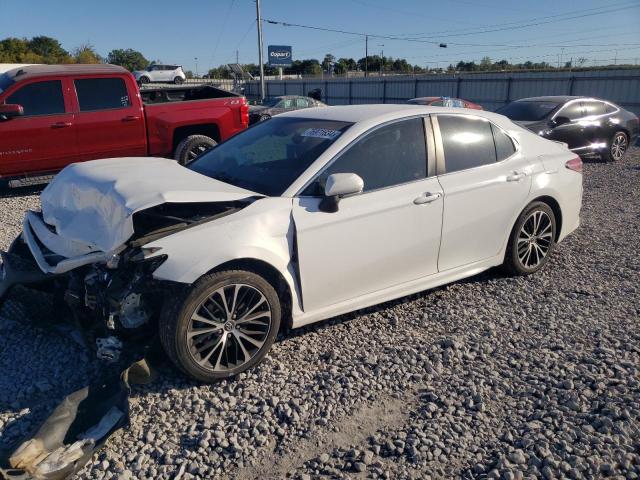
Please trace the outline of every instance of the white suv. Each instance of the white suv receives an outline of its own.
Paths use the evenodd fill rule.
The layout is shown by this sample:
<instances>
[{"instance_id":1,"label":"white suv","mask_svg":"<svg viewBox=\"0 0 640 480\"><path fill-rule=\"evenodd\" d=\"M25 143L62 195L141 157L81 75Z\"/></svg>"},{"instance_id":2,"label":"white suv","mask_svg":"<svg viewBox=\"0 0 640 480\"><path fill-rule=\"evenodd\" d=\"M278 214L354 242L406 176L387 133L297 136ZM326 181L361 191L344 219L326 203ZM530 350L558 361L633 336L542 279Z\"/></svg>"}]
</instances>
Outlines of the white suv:
<instances>
[{"instance_id":1,"label":"white suv","mask_svg":"<svg viewBox=\"0 0 640 480\"><path fill-rule=\"evenodd\" d=\"M155 64L150 66L147 70L133 72L137 82L140 84L146 84L152 82L171 82L175 84L182 84L186 78L181 66L171 65L165 65Z\"/></svg>"}]
</instances>

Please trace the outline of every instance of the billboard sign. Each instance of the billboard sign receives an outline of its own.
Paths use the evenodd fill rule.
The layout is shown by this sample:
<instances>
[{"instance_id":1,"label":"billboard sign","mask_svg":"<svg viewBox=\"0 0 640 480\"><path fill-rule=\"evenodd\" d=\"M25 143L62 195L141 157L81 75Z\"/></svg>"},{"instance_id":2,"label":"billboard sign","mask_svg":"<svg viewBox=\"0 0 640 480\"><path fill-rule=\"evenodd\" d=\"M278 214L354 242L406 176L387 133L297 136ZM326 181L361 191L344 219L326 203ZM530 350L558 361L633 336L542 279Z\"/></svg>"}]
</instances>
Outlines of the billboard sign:
<instances>
[{"instance_id":1,"label":"billboard sign","mask_svg":"<svg viewBox=\"0 0 640 480\"><path fill-rule=\"evenodd\" d=\"M270 66L283 67L292 65L292 46L283 46L269 45L268 48L268 62Z\"/></svg>"}]
</instances>

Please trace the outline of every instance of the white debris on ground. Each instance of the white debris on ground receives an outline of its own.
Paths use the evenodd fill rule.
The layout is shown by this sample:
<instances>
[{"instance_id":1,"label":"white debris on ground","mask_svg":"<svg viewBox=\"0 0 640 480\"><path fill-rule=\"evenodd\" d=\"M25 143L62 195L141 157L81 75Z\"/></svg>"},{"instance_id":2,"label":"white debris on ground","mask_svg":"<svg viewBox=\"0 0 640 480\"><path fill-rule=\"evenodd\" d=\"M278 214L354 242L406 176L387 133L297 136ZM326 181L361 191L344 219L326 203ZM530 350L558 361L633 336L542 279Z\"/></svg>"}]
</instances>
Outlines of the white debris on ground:
<instances>
[{"instance_id":1,"label":"white debris on ground","mask_svg":"<svg viewBox=\"0 0 640 480\"><path fill-rule=\"evenodd\" d=\"M114 437L78 476L86 479L167 478L335 478L361 476L376 478L574 478L612 476L637 479L640 474L640 241L640 148L636 148L620 163L585 162L585 189L581 228L560 245L543 271L529 278L506 278L497 269L437 290L419 294L282 335L264 364L232 380L209 386L192 383L168 364L161 366L160 381L136 389L132 399L131 428ZM88 383L98 363L70 338L31 326L13 310L0 319L0 451L33 431L63 396ZM34 196L0 199L1 248L6 248L19 230L24 209L38 205Z\"/></svg>"}]
</instances>

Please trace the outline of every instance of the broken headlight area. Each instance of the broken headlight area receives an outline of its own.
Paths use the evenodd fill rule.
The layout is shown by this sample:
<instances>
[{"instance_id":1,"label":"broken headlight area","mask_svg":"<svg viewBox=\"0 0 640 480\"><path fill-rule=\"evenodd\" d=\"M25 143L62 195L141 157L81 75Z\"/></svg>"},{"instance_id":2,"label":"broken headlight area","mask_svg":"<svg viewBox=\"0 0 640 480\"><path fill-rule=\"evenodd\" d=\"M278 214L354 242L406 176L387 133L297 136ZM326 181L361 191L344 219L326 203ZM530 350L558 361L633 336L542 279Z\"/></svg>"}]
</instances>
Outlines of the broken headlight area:
<instances>
[{"instance_id":1,"label":"broken headlight area","mask_svg":"<svg viewBox=\"0 0 640 480\"><path fill-rule=\"evenodd\" d=\"M152 274L167 258L164 254L145 259L143 250L134 248L134 252L126 253L116 260L117 264L95 264L68 272L68 284L62 295L65 303L70 309L82 327L94 330L97 334L110 335L116 334L126 337L152 335L155 331L155 323L163 303L164 294L169 287L168 282L154 280Z\"/></svg>"}]
</instances>

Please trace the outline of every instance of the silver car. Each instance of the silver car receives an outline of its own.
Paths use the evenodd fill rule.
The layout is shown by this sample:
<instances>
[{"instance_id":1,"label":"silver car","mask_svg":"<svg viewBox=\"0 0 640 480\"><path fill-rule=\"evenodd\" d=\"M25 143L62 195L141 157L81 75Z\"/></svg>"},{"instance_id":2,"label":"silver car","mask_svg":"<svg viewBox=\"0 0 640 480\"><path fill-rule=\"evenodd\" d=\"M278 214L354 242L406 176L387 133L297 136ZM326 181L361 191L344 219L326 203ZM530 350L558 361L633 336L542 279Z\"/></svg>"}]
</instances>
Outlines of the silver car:
<instances>
[{"instance_id":1,"label":"silver car","mask_svg":"<svg viewBox=\"0 0 640 480\"><path fill-rule=\"evenodd\" d=\"M159 82L165 83L167 82L177 84L182 84L186 78L181 66L173 65L165 65L156 64L149 66L148 70L134 71L133 74L139 84L143 84Z\"/></svg>"}]
</instances>

